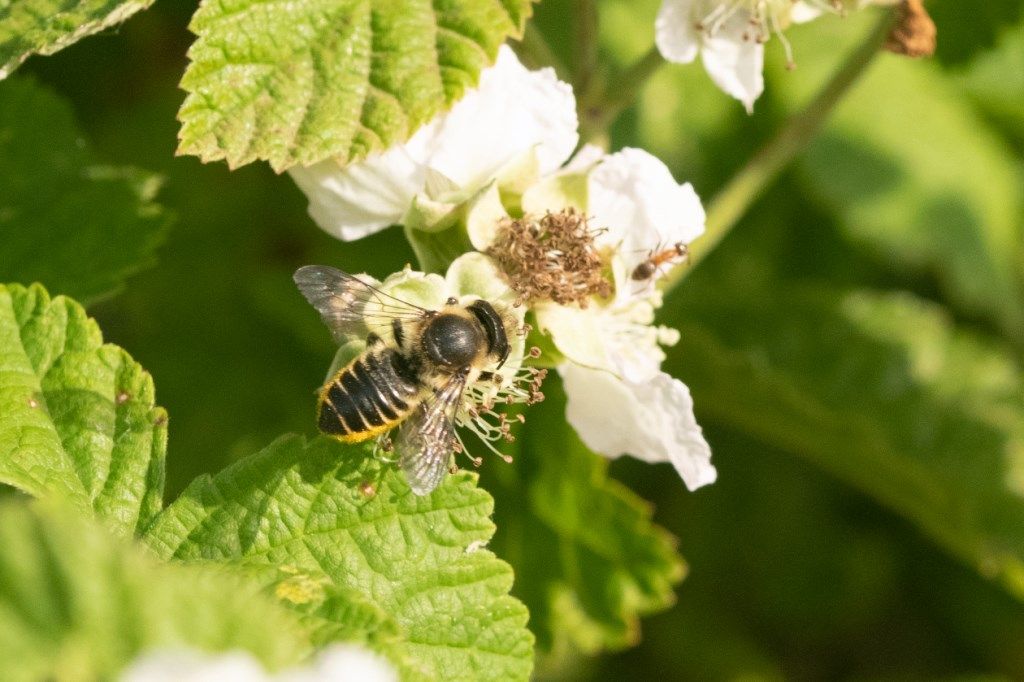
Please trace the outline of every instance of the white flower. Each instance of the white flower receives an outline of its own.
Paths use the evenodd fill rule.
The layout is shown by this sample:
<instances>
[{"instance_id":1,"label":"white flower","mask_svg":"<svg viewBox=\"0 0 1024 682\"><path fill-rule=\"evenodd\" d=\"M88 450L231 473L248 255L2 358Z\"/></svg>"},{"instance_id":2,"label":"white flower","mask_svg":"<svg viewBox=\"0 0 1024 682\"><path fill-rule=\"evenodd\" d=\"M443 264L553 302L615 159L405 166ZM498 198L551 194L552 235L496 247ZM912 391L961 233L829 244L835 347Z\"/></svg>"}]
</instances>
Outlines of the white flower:
<instances>
[{"instance_id":1,"label":"white flower","mask_svg":"<svg viewBox=\"0 0 1024 682\"><path fill-rule=\"evenodd\" d=\"M305 168L293 168L288 172L310 200L309 213L321 228L344 240L355 240L402 221L417 196L435 194L454 186L471 194L501 174L502 169L528 155L539 173L553 172L569 157L578 142L576 107L571 87L557 79L552 69L526 70L507 46L501 47L495 64L481 73L479 86L465 95L454 107L418 130L409 141L346 167L331 159Z\"/></svg>"},{"instance_id":2,"label":"white flower","mask_svg":"<svg viewBox=\"0 0 1024 682\"><path fill-rule=\"evenodd\" d=\"M689 393L685 386L659 369L665 357L661 347L678 341L678 332L652 324L662 298L653 283L669 269L657 267L650 278L636 280L633 272L656 251L687 244L703 232L705 215L699 199L690 184L678 184L662 161L640 149L625 149L612 155L598 155L587 147L562 170L541 179L522 194L522 209L529 214L585 215L592 230L593 246L602 259L602 269L611 273L614 293L609 297L591 296L584 305L546 300L531 301L538 327L548 335L565 360L558 368L566 387L568 420L589 448L612 459L627 453L649 462L671 462L691 490L715 480L716 472L710 461L710 449L697 426ZM474 246L482 250L506 241L498 238L501 223L492 219L479 224L470 209L470 233ZM491 203L481 201L487 215L491 215ZM583 213L567 214L568 207Z\"/></svg>"},{"instance_id":3,"label":"white flower","mask_svg":"<svg viewBox=\"0 0 1024 682\"><path fill-rule=\"evenodd\" d=\"M790 24L808 21L826 12L843 12L844 3L831 0L663 0L656 22L656 44L665 60L678 63L691 63L699 53L706 71L719 88L743 103L748 112L752 112L754 102L763 91L764 44L773 34L779 37L792 64L792 57L789 45L782 33Z\"/></svg>"},{"instance_id":4,"label":"white flower","mask_svg":"<svg viewBox=\"0 0 1024 682\"><path fill-rule=\"evenodd\" d=\"M398 673L385 658L356 644L335 644L321 651L309 666L288 669L272 675L248 652L238 651L216 654L209 654L193 650L146 652L121 674L121 682L398 682Z\"/></svg>"},{"instance_id":5,"label":"white flower","mask_svg":"<svg viewBox=\"0 0 1024 682\"><path fill-rule=\"evenodd\" d=\"M660 346L677 342L677 331L653 326L655 311L662 301L652 282L668 271L659 268L649 280L639 283L631 276L639 264L650 257L651 251L677 244L685 245L703 233L705 213L692 185L677 183L666 166L655 157L640 149L625 149L594 164L587 175L586 210L591 225L596 228L595 247L609 256L616 294L609 300L593 300L584 308L545 302L534 307L538 325L548 333L567 361L559 366L567 397L567 419L589 448L612 459L627 453L648 462L671 462L690 490L715 481L716 472L710 461L710 450L695 419L689 391L684 384L659 369L665 356Z\"/></svg>"},{"instance_id":6,"label":"white flower","mask_svg":"<svg viewBox=\"0 0 1024 682\"><path fill-rule=\"evenodd\" d=\"M273 678L277 682L398 682L399 677L397 672L385 658L358 645L352 644L335 644L320 652L309 667L288 669Z\"/></svg>"},{"instance_id":7,"label":"white flower","mask_svg":"<svg viewBox=\"0 0 1024 682\"><path fill-rule=\"evenodd\" d=\"M613 458L626 452L649 462L670 461L691 491L716 481L716 470L710 463L711 451L693 414L693 403L688 389L682 382L663 372L658 372L648 380L636 382L618 378L606 372L565 362L559 369L568 396L567 418L577 431L581 439L589 448Z\"/></svg>"}]
</instances>

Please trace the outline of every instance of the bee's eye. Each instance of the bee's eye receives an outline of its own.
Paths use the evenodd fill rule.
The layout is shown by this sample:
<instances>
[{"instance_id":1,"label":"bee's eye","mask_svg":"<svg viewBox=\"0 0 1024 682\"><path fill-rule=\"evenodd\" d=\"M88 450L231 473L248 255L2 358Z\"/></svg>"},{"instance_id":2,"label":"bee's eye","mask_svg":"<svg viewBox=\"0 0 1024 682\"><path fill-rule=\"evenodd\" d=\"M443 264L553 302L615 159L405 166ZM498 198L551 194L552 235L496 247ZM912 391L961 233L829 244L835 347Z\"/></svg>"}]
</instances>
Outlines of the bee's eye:
<instances>
[{"instance_id":1,"label":"bee's eye","mask_svg":"<svg viewBox=\"0 0 1024 682\"><path fill-rule=\"evenodd\" d=\"M423 350L432 361L450 367L460 367L468 365L478 354L485 341L479 329L472 321L456 315L442 314L431 320L423 334Z\"/></svg>"},{"instance_id":2,"label":"bee's eye","mask_svg":"<svg viewBox=\"0 0 1024 682\"><path fill-rule=\"evenodd\" d=\"M499 359L499 368L503 365L509 354L510 348L502 319L488 302L481 299L474 302L467 308L481 324L487 337L487 350L488 354L495 356Z\"/></svg>"}]
</instances>

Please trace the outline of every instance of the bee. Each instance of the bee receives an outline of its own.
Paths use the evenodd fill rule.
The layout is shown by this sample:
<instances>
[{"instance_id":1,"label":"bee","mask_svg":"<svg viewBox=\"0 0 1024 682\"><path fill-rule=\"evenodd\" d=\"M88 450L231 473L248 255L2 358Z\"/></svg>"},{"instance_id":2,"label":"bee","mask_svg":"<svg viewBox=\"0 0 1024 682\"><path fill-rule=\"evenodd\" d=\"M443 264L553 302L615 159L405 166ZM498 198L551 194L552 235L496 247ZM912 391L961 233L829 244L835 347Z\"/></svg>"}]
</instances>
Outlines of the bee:
<instances>
[{"instance_id":1,"label":"bee","mask_svg":"<svg viewBox=\"0 0 1024 682\"><path fill-rule=\"evenodd\" d=\"M429 310L390 295L349 274L327 266L311 265L298 269L293 277L301 292L318 311L338 342L349 339L355 333L368 330L365 350L327 380L318 395L318 424L320 431L347 443L360 443L398 428L392 447L414 493L424 496L438 486L448 470L451 454L461 448L455 432L455 421L464 390L478 380L501 380L497 373L510 353L509 338L517 323L510 315L503 315L490 303L482 298L464 306L451 297L440 310Z\"/></svg>"},{"instance_id":2,"label":"bee","mask_svg":"<svg viewBox=\"0 0 1024 682\"><path fill-rule=\"evenodd\" d=\"M686 260L688 256L688 247L683 243L678 241L675 245L664 249L656 249L649 252L647 258L635 267L631 274L631 279L638 282L645 282L655 277L664 265Z\"/></svg>"}]
</instances>

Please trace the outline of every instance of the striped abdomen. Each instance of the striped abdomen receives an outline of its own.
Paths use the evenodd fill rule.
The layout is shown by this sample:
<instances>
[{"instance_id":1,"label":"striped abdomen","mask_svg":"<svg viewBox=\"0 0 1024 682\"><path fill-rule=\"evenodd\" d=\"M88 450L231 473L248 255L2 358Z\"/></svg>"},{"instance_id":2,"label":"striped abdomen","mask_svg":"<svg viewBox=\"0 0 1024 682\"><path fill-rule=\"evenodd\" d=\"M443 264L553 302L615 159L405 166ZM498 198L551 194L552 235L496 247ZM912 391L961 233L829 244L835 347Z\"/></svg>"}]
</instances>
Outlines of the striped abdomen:
<instances>
[{"instance_id":1,"label":"striped abdomen","mask_svg":"<svg viewBox=\"0 0 1024 682\"><path fill-rule=\"evenodd\" d=\"M321 390L319 408L319 427L322 432L335 436L346 442L363 441L394 427L412 412L419 403L423 394L422 384L404 357L393 348L367 350L335 375Z\"/></svg>"}]
</instances>

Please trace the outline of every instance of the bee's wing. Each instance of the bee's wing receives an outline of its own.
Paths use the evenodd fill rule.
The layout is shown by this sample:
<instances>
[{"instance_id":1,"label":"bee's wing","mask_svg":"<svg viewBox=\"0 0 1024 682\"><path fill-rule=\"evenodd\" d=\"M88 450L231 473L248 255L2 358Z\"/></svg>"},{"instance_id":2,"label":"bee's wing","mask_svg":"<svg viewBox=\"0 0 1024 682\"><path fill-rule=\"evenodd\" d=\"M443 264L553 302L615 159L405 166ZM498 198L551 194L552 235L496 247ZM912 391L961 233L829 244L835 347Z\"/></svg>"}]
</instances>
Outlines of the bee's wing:
<instances>
[{"instance_id":1,"label":"bee's wing","mask_svg":"<svg viewBox=\"0 0 1024 682\"><path fill-rule=\"evenodd\" d=\"M438 486L447 472L451 455L457 442L454 427L455 416L465 385L465 377L457 376L448 381L443 388L421 404L410 417L405 420L400 428L395 447L401 467L405 473L411 489L416 495L426 495Z\"/></svg>"},{"instance_id":2,"label":"bee's wing","mask_svg":"<svg viewBox=\"0 0 1024 682\"><path fill-rule=\"evenodd\" d=\"M297 269L293 278L304 297L318 310L337 341L342 341L347 335L360 333L364 328L389 327L394 319L405 321L420 319L428 310L389 295L349 274L331 267L318 265L309 265Z\"/></svg>"}]
</instances>

